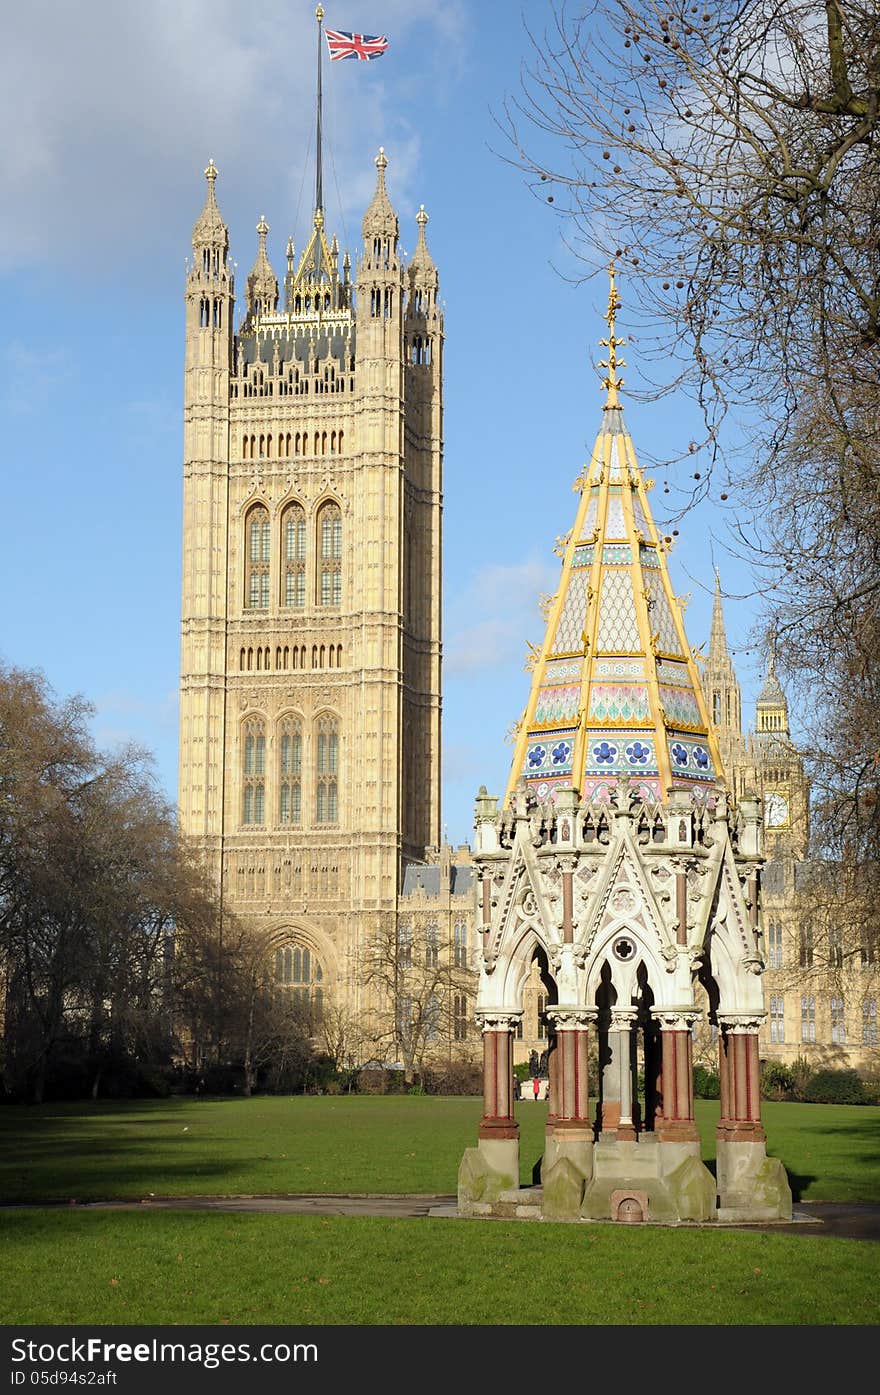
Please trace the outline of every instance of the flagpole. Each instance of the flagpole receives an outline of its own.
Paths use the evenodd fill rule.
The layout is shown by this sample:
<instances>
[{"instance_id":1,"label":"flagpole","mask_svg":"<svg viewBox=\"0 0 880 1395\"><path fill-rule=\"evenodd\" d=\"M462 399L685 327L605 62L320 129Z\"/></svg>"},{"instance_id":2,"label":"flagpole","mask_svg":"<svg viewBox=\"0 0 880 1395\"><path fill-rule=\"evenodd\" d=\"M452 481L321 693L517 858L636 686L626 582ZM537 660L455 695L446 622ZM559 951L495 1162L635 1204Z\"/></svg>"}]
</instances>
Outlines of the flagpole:
<instances>
[{"instance_id":1,"label":"flagpole","mask_svg":"<svg viewBox=\"0 0 880 1395\"><path fill-rule=\"evenodd\" d=\"M323 212L322 146L322 23L324 15L324 8L319 4L316 9L315 13L318 25L317 84L317 114L316 137L316 183L315 212Z\"/></svg>"}]
</instances>

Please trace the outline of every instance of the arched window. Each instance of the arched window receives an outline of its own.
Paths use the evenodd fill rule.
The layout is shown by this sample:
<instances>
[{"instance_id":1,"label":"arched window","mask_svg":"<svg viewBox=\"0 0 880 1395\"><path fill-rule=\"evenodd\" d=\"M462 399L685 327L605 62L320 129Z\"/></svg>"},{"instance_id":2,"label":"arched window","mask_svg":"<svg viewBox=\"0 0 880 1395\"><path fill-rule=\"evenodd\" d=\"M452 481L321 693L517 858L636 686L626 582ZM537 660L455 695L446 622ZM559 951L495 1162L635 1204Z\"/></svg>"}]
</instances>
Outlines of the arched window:
<instances>
[{"instance_id":1,"label":"arched window","mask_svg":"<svg viewBox=\"0 0 880 1395\"><path fill-rule=\"evenodd\" d=\"M319 556L318 601L322 607L338 607L341 601L342 516L340 506L334 502L327 502L321 507L318 517L318 552Z\"/></svg>"},{"instance_id":2,"label":"arched window","mask_svg":"<svg viewBox=\"0 0 880 1395\"><path fill-rule=\"evenodd\" d=\"M265 820L265 725L260 717L252 717L247 719L242 728L242 823L248 825L262 825Z\"/></svg>"},{"instance_id":3,"label":"arched window","mask_svg":"<svg viewBox=\"0 0 880 1395\"><path fill-rule=\"evenodd\" d=\"M403 923L398 926L397 947L397 967L404 970L411 969L413 961L412 954L412 927L407 923Z\"/></svg>"},{"instance_id":4,"label":"arched window","mask_svg":"<svg viewBox=\"0 0 880 1395\"><path fill-rule=\"evenodd\" d=\"M437 924L428 924L425 929L425 968L437 967L439 960L439 933Z\"/></svg>"},{"instance_id":5,"label":"arched window","mask_svg":"<svg viewBox=\"0 0 880 1395\"><path fill-rule=\"evenodd\" d=\"M290 991L293 1004L300 1011L310 1030L314 1030L321 1021L323 1006L323 969L315 954L307 947L292 943L275 951L275 979L277 987Z\"/></svg>"},{"instance_id":6,"label":"arched window","mask_svg":"<svg viewBox=\"0 0 880 1395\"><path fill-rule=\"evenodd\" d=\"M461 1041L467 1039L468 1017L468 1004L466 996L455 994L454 999L454 1036L456 1041Z\"/></svg>"},{"instance_id":7,"label":"arched window","mask_svg":"<svg viewBox=\"0 0 880 1395\"><path fill-rule=\"evenodd\" d=\"M263 505L255 505L248 513L246 523L246 605L250 608L266 609L269 605L270 561L270 524L268 511Z\"/></svg>"},{"instance_id":8,"label":"arched window","mask_svg":"<svg viewBox=\"0 0 880 1395\"><path fill-rule=\"evenodd\" d=\"M300 720L293 716L283 716L279 722L278 743L278 783L279 797L278 819L281 824L300 824L302 820L302 729Z\"/></svg>"},{"instance_id":9,"label":"arched window","mask_svg":"<svg viewBox=\"0 0 880 1395\"><path fill-rule=\"evenodd\" d=\"M454 926L454 968L467 968L468 944L467 925L460 923Z\"/></svg>"},{"instance_id":10,"label":"arched window","mask_svg":"<svg viewBox=\"0 0 880 1395\"><path fill-rule=\"evenodd\" d=\"M282 568L283 580L283 604L287 607L302 609L305 604L306 519L304 510L300 504L291 504L286 508L282 517L282 536L283 558Z\"/></svg>"},{"instance_id":11,"label":"arched window","mask_svg":"<svg viewBox=\"0 0 880 1395\"><path fill-rule=\"evenodd\" d=\"M339 723L335 716L324 714L316 721L315 766L315 823L335 825L339 823Z\"/></svg>"},{"instance_id":12,"label":"arched window","mask_svg":"<svg viewBox=\"0 0 880 1395\"><path fill-rule=\"evenodd\" d=\"M877 1008L876 997L865 997L862 1003L862 1044L875 1046L877 1042Z\"/></svg>"}]
</instances>

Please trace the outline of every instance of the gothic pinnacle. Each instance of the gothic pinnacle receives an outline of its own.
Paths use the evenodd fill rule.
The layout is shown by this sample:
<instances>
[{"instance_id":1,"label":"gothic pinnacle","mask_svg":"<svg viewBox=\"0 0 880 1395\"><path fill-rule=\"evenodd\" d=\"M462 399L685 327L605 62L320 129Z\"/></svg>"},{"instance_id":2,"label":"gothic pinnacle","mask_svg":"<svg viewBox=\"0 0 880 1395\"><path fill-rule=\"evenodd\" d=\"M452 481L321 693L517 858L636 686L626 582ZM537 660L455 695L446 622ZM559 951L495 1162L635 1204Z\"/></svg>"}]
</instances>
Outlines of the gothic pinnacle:
<instances>
[{"instance_id":1,"label":"gothic pinnacle","mask_svg":"<svg viewBox=\"0 0 880 1395\"><path fill-rule=\"evenodd\" d=\"M599 341L600 346L608 349L608 358L599 362L599 367L608 370L600 386L608 393L604 406L608 408L620 408L618 391L624 384L624 380L618 376L617 369L626 366L626 360L617 357L617 348L627 343L626 338L619 338L615 336L616 314L622 305L615 281L616 268L613 259L608 267L610 284L608 308L605 317L609 327L609 336Z\"/></svg>"}]
</instances>

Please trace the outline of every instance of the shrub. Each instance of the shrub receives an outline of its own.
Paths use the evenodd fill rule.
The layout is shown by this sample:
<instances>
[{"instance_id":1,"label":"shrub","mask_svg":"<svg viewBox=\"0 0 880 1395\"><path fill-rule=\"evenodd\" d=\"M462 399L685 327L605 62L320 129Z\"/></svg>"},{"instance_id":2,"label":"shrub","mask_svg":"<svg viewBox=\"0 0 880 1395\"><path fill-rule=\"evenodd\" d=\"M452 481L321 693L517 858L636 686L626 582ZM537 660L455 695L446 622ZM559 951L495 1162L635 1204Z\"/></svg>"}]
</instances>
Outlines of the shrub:
<instances>
[{"instance_id":1,"label":"shrub","mask_svg":"<svg viewBox=\"0 0 880 1395\"><path fill-rule=\"evenodd\" d=\"M777 1062L769 1062L764 1064L761 1074L760 1083L760 1091L762 1098L777 1101L786 1100L793 1096L795 1085L795 1077L791 1070L781 1063Z\"/></svg>"},{"instance_id":2,"label":"shrub","mask_svg":"<svg viewBox=\"0 0 880 1395\"><path fill-rule=\"evenodd\" d=\"M696 1065L693 1070L693 1088L695 1098L706 1099L720 1099L720 1078L716 1073L700 1065Z\"/></svg>"},{"instance_id":3,"label":"shrub","mask_svg":"<svg viewBox=\"0 0 880 1395\"><path fill-rule=\"evenodd\" d=\"M814 1069L807 1059L799 1056L793 1063L790 1069L793 1080L792 1094L795 1100L803 1101L806 1097L805 1092L814 1075Z\"/></svg>"},{"instance_id":4,"label":"shrub","mask_svg":"<svg viewBox=\"0 0 880 1395\"><path fill-rule=\"evenodd\" d=\"M862 1105L871 1103L871 1099L856 1070L842 1070L824 1069L816 1072L806 1087L803 1097L806 1102L828 1104L845 1104Z\"/></svg>"}]
</instances>

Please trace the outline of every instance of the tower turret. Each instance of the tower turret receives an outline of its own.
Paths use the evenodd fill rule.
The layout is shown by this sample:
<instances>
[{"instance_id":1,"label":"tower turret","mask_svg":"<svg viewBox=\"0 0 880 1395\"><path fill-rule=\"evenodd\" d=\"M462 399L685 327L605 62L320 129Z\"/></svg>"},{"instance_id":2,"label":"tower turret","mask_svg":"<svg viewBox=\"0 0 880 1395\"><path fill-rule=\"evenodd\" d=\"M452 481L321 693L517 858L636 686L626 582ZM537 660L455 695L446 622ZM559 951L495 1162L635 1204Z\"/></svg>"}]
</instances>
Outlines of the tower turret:
<instances>
[{"instance_id":1,"label":"tower turret","mask_svg":"<svg viewBox=\"0 0 880 1395\"><path fill-rule=\"evenodd\" d=\"M708 656L701 676L711 718L718 733L723 751L726 743L738 741L742 732L741 709L741 692L728 646L723 611L720 575L715 569L715 586Z\"/></svg>"},{"instance_id":2,"label":"tower turret","mask_svg":"<svg viewBox=\"0 0 880 1395\"><path fill-rule=\"evenodd\" d=\"M258 318L262 315L274 314L277 309L278 299L278 282L268 258L266 243L269 226L262 215L256 229L259 237L258 253L253 267L247 278L246 289L247 312L249 316Z\"/></svg>"},{"instance_id":3,"label":"tower turret","mask_svg":"<svg viewBox=\"0 0 880 1395\"><path fill-rule=\"evenodd\" d=\"M775 649L771 647L765 681L756 703L756 736L761 737L772 737L790 740L789 720L787 700L778 678L776 670Z\"/></svg>"}]
</instances>

